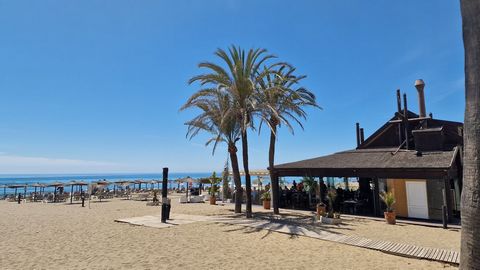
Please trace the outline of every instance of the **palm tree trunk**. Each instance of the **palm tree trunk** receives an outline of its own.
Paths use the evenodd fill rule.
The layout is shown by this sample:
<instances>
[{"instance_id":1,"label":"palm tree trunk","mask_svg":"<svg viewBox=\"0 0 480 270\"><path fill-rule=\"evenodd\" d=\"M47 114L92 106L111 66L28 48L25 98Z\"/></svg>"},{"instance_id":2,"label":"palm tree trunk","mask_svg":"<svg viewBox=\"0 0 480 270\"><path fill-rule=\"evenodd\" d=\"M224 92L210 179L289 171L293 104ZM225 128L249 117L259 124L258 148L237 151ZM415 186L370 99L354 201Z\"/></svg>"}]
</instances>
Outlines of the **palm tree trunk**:
<instances>
[{"instance_id":1,"label":"palm tree trunk","mask_svg":"<svg viewBox=\"0 0 480 270\"><path fill-rule=\"evenodd\" d=\"M236 146L232 143L230 143L228 147L228 151L231 159L232 167L233 178L235 186L235 213L241 213L241 209L242 203L243 193L241 185L240 173L239 168L237 154L237 150Z\"/></svg>"},{"instance_id":2,"label":"palm tree trunk","mask_svg":"<svg viewBox=\"0 0 480 270\"><path fill-rule=\"evenodd\" d=\"M246 217L251 219L252 215L252 208L251 187L251 181L248 164L248 146L247 131L246 129L242 131L242 137L241 135L242 143L243 165L244 169L246 188Z\"/></svg>"},{"instance_id":3,"label":"palm tree trunk","mask_svg":"<svg viewBox=\"0 0 480 270\"><path fill-rule=\"evenodd\" d=\"M465 73L466 91L464 145L463 186L461 198L461 215L462 221L460 269L480 269L480 162L480 53L480 1L476 0L461 0L461 7L463 30L463 37L465 52Z\"/></svg>"},{"instance_id":4,"label":"palm tree trunk","mask_svg":"<svg viewBox=\"0 0 480 270\"><path fill-rule=\"evenodd\" d=\"M278 178L274 176L273 172L274 164L275 148L276 138L277 125L275 123L271 123L271 128L272 128L270 136L269 155L269 165L270 175L272 190L272 202L273 206L274 214L279 214L279 187Z\"/></svg>"}]
</instances>

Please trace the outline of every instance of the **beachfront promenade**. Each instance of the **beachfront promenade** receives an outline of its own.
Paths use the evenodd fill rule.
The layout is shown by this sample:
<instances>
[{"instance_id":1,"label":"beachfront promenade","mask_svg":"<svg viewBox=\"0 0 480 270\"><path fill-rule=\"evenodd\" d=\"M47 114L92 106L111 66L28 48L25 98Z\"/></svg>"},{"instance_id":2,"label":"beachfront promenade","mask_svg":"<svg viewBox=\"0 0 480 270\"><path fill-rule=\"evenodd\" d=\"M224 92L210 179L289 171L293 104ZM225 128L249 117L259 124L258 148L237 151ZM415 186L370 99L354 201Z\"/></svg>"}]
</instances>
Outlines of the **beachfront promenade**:
<instances>
[{"instance_id":1,"label":"beachfront promenade","mask_svg":"<svg viewBox=\"0 0 480 270\"><path fill-rule=\"evenodd\" d=\"M254 207L254 221L248 221L234 214L232 204L210 205L206 203L179 204L177 195L172 196L172 218L181 216L185 220L195 217L201 217L199 222L187 222L161 229L144 226L133 226L113 221L145 216L159 217L161 207L147 206L145 202L120 199L110 199L102 201L92 201L89 207L82 208L79 204L57 203L58 204L0 202L2 232L0 239L2 269L39 268L57 269L74 268L119 269L146 268L155 269L190 268L207 269L242 269L251 268L284 269L425 269L454 268L452 264L402 257L334 241L335 237L350 239L369 239L378 243L382 241L438 250L459 251L459 233L457 229L444 230L439 228L401 224L390 226L380 221L350 218L346 218L341 226L313 224L313 216L307 211L284 210L281 215L273 215L270 211ZM282 233L276 232L291 225L331 239L327 241L292 233ZM275 224L284 224L275 229Z\"/></svg>"}]
</instances>

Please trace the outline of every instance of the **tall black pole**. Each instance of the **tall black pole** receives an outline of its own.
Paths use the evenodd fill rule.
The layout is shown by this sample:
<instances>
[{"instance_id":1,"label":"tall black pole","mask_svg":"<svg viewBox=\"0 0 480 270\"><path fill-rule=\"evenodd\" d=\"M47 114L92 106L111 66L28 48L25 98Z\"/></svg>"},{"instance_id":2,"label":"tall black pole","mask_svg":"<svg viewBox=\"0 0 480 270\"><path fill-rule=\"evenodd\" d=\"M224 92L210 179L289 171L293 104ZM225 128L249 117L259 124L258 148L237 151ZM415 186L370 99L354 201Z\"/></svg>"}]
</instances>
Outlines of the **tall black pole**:
<instances>
[{"instance_id":1,"label":"tall black pole","mask_svg":"<svg viewBox=\"0 0 480 270\"><path fill-rule=\"evenodd\" d=\"M403 94L404 108L404 124L405 134L406 146L406 150L409 150L409 131L408 114L407 101L407 97L405 93Z\"/></svg>"},{"instance_id":2,"label":"tall black pole","mask_svg":"<svg viewBox=\"0 0 480 270\"><path fill-rule=\"evenodd\" d=\"M168 196L168 191L167 187L168 181L168 168L163 168L163 172L162 191L162 204L161 221L162 223L166 223L167 218L169 209L166 208L170 206L168 204L167 206L168 201L167 194Z\"/></svg>"}]
</instances>

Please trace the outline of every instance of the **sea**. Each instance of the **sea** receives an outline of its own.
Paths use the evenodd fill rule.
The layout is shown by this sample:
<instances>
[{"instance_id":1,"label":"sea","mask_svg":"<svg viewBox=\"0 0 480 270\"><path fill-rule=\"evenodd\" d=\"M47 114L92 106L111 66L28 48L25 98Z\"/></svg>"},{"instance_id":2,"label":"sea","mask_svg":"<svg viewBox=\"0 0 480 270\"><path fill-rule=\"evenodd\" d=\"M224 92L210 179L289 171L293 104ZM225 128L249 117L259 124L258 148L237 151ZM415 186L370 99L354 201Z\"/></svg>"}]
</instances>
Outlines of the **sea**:
<instances>
[{"instance_id":1,"label":"sea","mask_svg":"<svg viewBox=\"0 0 480 270\"><path fill-rule=\"evenodd\" d=\"M37 183L46 184L57 182L65 183L76 180L77 181L92 182L102 180L106 180L110 182L113 182L121 180L161 180L163 177L162 173L155 173L145 174L139 173L141 174L6 174L0 175L0 194L6 193L7 194L11 194L15 192L13 188L4 187L13 184L25 184L29 185ZM194 172L190 173L169 173L168 178L170 180L174 180L187 177L198 178L209 177L212 173L205 173ZM177 187L177 183L173 181L168 181L168 188ZM27 187L27 193L35 191L35 187ZM45 192L53 191L53 187L46 187ZM24 188L17 190L20 192L24 192ZM112 189L113 185L111 185Z\"/></svg>"},{"instance_id":2,"label":"sea","mask_svg":"<svg viewBox=\"0 0 480 270\"><path fill-rule=\"evenodd\" d=\"M16 189L8 188L8 185L17 184L27 184L27 193L34 192L35 188L28 186L36 183L47 184L55 182L60 182L65 183L76 180L77 181L92 182L102 180L113 182L121 180L161 180L163 177L162 173L154 173L146 174L139 173L141 174L0 174L0 194L14 194ZM173 172L168 175L168 180L174 180L189 177L196 179L197 178L202 178L211 176L212 173L203 172ZM168 188L170 189L178 187L178 183L174 181L168 181ZM53 192L54 188L52 187L46 187L44 192ZM268 177L263 177L264 183L265 184L270 181ZM242 184L246 183L244 177L242 176ZM19 192L24 192L24 188L16 190ZM255 181L256 177L252 175L252 181ZM217 176L221 176L221 172L217 172ZM180 184L180 187L185 187L185 184ZM113 189L113 184L108 187ZM230 179L230 185L233 185L232 181ZM154 187L158 187L156 183Z\"/></svg>"}]
</instances>

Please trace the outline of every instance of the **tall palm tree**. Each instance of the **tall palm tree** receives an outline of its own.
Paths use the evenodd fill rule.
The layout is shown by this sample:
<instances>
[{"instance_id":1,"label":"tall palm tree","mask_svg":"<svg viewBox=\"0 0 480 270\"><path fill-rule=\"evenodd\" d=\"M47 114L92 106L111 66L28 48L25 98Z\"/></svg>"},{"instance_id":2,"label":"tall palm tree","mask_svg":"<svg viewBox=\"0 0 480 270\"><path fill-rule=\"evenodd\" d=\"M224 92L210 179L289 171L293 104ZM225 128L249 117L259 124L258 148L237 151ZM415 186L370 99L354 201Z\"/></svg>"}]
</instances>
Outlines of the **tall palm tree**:
<instances>
[{"instance_id":1,"label":"tall palm tree","mask_svg":"<svg viewBox=\"0 0 480 270\"><path fill-rule=\"evenodd\" d=\"M248 141L247 130L253 127L253 123L252 118L256 108L254 95L259 86L261 68L264 63L275 56L268 54L265 49L251 49L247 52L239 47L231 46L227 52L221 49L217 49L215 53L225 64L226 68L210 62L201 62L198 67L207 68L210 72L191 78L190 83L198 81L203 85L213 85L228 92L232 99L233 103L231 108L235 115L241 129L242 151L243 164L245 176L246 192L246 214L248 218L252 217L251 179L249 171L248 152Z\"/></svg>"},{"instance_id":2,"label":"tall palm tree","mask_svg":"<svg viewBox=\"0 0 480 270\"><path fill-rule=\"evenodd\" d=\"M275 147L277 136L277 128L284 124L293 134L294 130L291 121L295 122L303 129L301 120L306 118L307 115L304 108L310 106L320 108L317 104L315 96L312 92L302 87L298 87L299 82L307 76L295 76L295 68L290 65L283 63L278 63L266 69L262 73L261 87L256 95L261 118L261 124L265 123L270 129L269 162L270 175L272 182L272 195L274 213L279 214L279 207L278 203L279 197L279 187L278 178L274 177L273 172L275 152Z\"/></svg>"},{"instance_id":3,"label":"tall palm tree","mask_svg":"<svg viewBox=\"0 0 480 270\"><path fill-rule=\"evenodd\" d=\"M461 201L461 215L462 221L460 269L480 269L480 162L480 65L480 1L476 0L460 0L461 6L463 33L463 38L465 53L465 75L466 93L464 145L463 186Z\"/></svg>"},{"instance_id":4,"label":"tall palm tree","mask_svg":"<svg viewBox=\"0 0 480 270\"><path fill-rule=\"evenodd\" d=\"M232 100L229 94L221 89L215 88L207 88L199 91L190 97L186 104L181 107L181 111L190 108L196 108L200 109L201 113L190 121L186 122L188 126L187 137L192 138L197 135L200 131L205 131L214 136L206 142L206 145L214 143L212 154L214 154L218 143L223 142L227 144L229 156L232 164L233 177L236 189L235 204L235 213L241 213L242 193L241 182L237 154L236 142L239 140L241 131L240 126L232 109L233 105Z\"/></svg>"}]
</instances>

